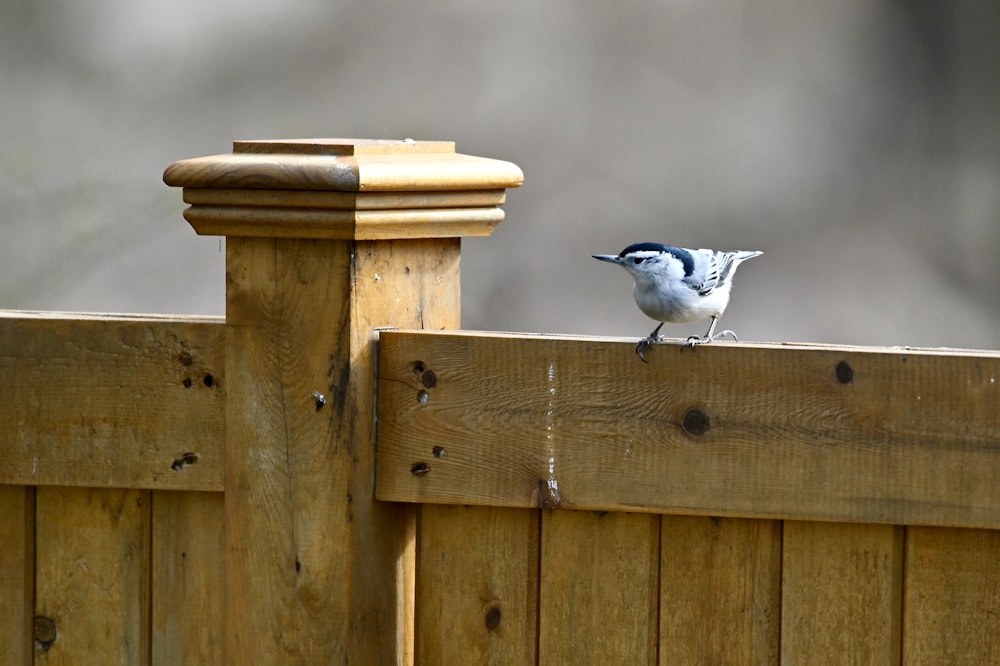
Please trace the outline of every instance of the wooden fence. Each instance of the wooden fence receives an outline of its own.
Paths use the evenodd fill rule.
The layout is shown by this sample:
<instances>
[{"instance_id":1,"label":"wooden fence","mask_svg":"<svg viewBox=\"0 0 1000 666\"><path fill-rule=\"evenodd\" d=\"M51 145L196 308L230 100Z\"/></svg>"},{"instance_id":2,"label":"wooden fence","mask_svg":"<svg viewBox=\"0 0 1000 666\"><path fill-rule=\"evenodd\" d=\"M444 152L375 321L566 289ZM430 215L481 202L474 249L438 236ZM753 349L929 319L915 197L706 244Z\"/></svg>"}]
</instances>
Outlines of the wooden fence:
<instances>
[{"instance_id":1,"label":"wooden fence","mask_svg":"<svg viewBox=\"0 0 1000 666\"><path fill-rule=\"evenodd\" d=\"M166 171L167 184L184 187L185 216L199 233L226 235L226 319L5 312L0 315L0 664L202 664L497 664L1000 663L1000 353L720 343L684 353L670 344L651 349L648 365L636 362L632 341L458 333L460 236L487 235L501 220L505 189L521 184L521 172L512 164L456 154L451 143L313 140L236 143L233 154L178 162Z\"/></svg>"}]
</instances>

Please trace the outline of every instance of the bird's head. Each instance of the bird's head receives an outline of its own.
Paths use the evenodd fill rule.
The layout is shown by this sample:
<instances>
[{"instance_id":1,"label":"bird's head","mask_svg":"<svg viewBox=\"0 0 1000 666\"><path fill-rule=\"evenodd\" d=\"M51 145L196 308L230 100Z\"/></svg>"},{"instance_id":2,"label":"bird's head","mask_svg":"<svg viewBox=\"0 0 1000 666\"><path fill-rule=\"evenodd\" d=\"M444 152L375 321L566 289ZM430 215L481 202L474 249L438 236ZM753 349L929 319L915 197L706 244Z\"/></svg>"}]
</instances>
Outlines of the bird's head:
<instances>
[{"instance_id":1,"label":"bird's head","mask_svg":"<svg viewBox=\"0 0 1000 666\"><path fill-rule=\"evenodd\" d=\"M616 255L591 255L596 259L619 265L626 269L637 281L641 281L677 271L679 277L691 274L694 264L694 259L688 251L657 243L647 243L632 244Z\"/></svg>"}]
</instances>

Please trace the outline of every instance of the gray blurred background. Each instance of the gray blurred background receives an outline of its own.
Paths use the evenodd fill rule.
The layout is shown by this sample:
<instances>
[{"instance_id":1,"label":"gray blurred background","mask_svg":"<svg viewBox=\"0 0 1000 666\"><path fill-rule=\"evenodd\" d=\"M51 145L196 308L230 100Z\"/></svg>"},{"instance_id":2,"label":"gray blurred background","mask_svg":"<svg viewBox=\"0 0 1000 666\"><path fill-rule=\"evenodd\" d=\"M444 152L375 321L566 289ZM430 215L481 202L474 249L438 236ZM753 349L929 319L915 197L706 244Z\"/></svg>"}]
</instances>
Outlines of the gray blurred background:
<instances>
[{"instance_id":1,"label":"gray blurred background","mask_svg":"<svg viewBox=\"0 0 1000 666\"><path fill-rule=\"evenodd\" d=\"M181 193L162 184L162 170L177 159L229 152L232 140L331 136L455 140L459 152L514 161L526 172L525 186L508 194L507 219L491 238L463 242L463 324L465 328L644 337L654 325L636 309L625 272L589 258L645 239L690 247L764 250L764 256L742 265L724 323L747 340L999 348L1000 332L1000 4L991 1L923 2L880 0L583 2L366 0L278 2L0 0L0 308L223 314L224 259L219 238L197 237L182 218ZM704 332L706 323L666 327L672 337Z\"/></svg>"}]
</instances>

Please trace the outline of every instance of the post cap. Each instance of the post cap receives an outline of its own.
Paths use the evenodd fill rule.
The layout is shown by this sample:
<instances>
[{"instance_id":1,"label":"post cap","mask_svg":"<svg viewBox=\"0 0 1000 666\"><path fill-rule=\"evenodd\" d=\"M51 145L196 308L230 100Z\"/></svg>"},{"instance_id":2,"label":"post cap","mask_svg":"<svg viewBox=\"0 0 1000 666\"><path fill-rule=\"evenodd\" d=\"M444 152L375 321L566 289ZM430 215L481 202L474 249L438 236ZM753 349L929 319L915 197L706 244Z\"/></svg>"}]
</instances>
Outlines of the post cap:
<instances>
[{"instance_id":1,"label":"post cap","mask_svg":"<svg viewBox=\"0 0 1000 666\"><path fill-rule=\"evenodd\" d=\"M167 185L184 188L184 200L191 205L183 214L199 234L206 235L365 239L487 236L502 219L506 188L521 186L524 173L510 162L455 153L455 143L446 141L343 139L300 139L234 142L233 153L178 161L167 168L162 178Z\"/></svg>"}]
</instances>

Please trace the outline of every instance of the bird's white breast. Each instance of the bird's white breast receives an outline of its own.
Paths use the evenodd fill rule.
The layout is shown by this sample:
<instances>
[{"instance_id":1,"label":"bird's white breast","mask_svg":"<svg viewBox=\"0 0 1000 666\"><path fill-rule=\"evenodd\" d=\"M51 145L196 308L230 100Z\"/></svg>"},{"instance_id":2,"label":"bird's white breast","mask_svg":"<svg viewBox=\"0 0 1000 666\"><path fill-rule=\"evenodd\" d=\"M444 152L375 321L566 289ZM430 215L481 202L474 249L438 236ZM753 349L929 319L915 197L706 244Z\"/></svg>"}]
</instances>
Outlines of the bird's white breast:
<instances>
[{"instance_id":1,"label":"bird's white breast","mask_svg":"<svg viewBox=\"0 0 1000 666\"><path fill-rule=\"evenodd\" d=\"M701 295L684 283L675 282L670 286L664 286L664 282L659 282L637 279L634 289L635 300L640 310L649 317L657 321L676 323L689 322L721 315L728 304L731 287L729 283L721 285L707 295Z\"/></svg>"}]
</instances>

